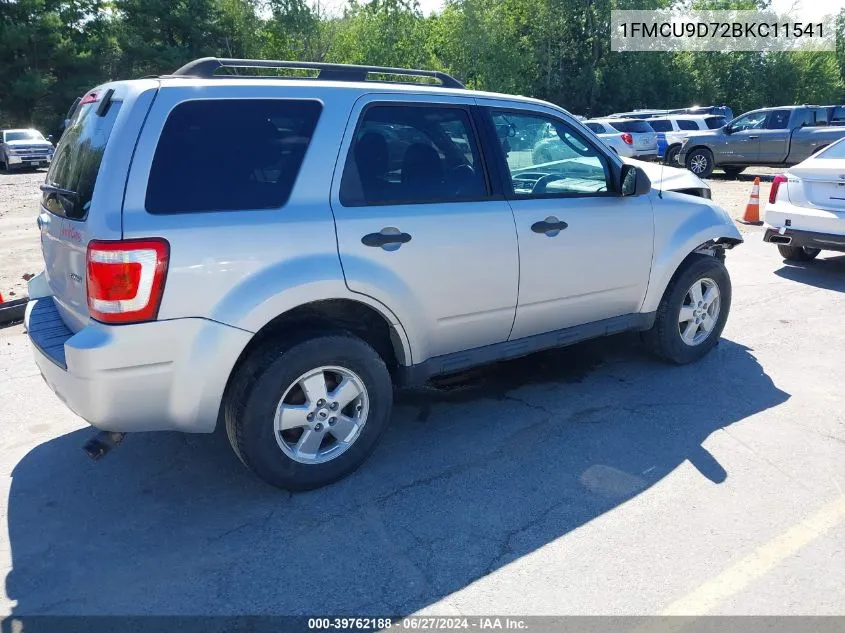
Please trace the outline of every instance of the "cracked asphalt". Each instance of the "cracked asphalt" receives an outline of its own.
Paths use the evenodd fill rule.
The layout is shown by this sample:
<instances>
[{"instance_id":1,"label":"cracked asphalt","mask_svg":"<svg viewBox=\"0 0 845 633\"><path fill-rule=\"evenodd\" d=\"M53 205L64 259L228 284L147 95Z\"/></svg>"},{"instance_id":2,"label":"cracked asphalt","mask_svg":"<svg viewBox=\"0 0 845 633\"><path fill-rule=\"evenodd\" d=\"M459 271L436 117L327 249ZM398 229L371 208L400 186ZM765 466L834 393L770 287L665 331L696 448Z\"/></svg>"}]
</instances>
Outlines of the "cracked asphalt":
<instances>
[{"instance_id":1,"label":"cracked asphalt","mask_svg":"<svg viewBox=\"0 0 845 633\"><path fill-rule=\"evenodd\" d=\"M369 462L352 477L322 490L293 496L268 487L243 470L222 435L141 434L130 437L99 464L89 462L80 448L92 432L49 391L37 373L21 325L0 330L0 435L5 531L0 531L0 563L6 576L3 611L15 614L478 614L657 614L667 612L738 614L845 614L845 513L840 512L845 479L845 363L845 257L828 253L810 266L786 266L773 248L760 242L760 229L749 229L746 243L727 256L734 285L733 310L720 345L701 363L684 367L667 366L648 357L628 335L528 357L400 395L388 434Z\"/></svg>"}]
</instances>

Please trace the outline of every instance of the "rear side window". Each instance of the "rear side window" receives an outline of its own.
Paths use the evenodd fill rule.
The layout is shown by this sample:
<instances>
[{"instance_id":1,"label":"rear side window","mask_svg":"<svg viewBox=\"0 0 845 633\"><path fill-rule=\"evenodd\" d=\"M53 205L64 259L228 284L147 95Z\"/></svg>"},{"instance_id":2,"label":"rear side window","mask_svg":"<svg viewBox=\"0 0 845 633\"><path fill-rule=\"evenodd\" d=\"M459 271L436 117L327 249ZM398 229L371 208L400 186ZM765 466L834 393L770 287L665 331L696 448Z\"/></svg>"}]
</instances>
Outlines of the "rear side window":
<instances>
[{"instance_id":1,"label":"rear side window","mask_svg":"<svg viewBox=\"0 0 845 633\"><path fill-rule=\"evenodd\" d=\"M660 132L668 132L672 131L672 123L668 120L649 120L648 123L655 131Z\"/></svg>"},{"instance_id":2,"label":"rear side window","mask_svg":"<svg viewBox=\"0 0 845 633\"><path fill-rule=\"evenodd\" d=\"M677 122L680 130L698 130L699 128L696 122L692 120L684 119L678 119Z\"/></svg>"},{"instance_id":3,"label":"rear side window","mask_svg":"<svg viewBox=\"0 0 845 633\"><path fill-rule=\"evenodd\" d=\"M845 125L845 107L840 106L836 106L833 110L830 117L829 122L832 125Z\"/></svg>"},{"instance_id":4,"label":"rear side window","mask_svg":"<svg viewBox=\"0 0 845 633\"><path fill-rule=\"evenodd\" d=\"M601 124L595 123L584 123L588 128L596 134L600 134L605 133L605 129Z\"/></svg>"},{"instance_id":5,"label":"rear side window","mask_svg":"<svg viewBox=\"0 0 845 633\"><path fill-rule=\"evenodd\" d=\"M776 110L771 112L770 112L765 129L783 129L787 128L790 116L790 110Z\"/></svg>"},{"instance_id":6,"label":"rear side window","mask_svg":"<svg viewBox=\"0 0 845 633\"><path fill-rule=\"evenodd\" d=\"M653 133L654 129L646 122L641 120L632 120L628 121L622 121L609 123L611 126L620 132L633 133Z\"/></svg>"},{"instance_id":7,"label":"rear side window","mask_svg":"<svg viewBox=\"0 0 845 633\"><path fill-rule=\"evenodd\" d=\"M728 122L724 116L713 116L705 119L705 123L708 129L717 129L722 127Z\"/></svg>"},{"instance_id":8,"label":"rear side window","mask_svg":"<svg viewBox=\"0 0 845 633\"><path fill-rule=\"evenodd\" d=\"M356 131L346 162L340 189L340 202L347 207L375 205L445 202L482 199L487 196L488 189L477 143L468 112L464 108L399 105L375 105L366 109Z\"/></svg>"},{"instance_id":9,"label":"rear side window","mask_svg":"<svg viewBox=\"0 0 845 633\"><path fill-rule=\"evenodd\" d=\"M61 139L46 178L46 184L60 191L45 191L42 200L43 206L50 212L70 219L81 220L87 216L104 152L121 105L120 101L111 101L104 112L98 115L99 101L91 101L78 108Z\"/></svg>"},{"instance_id":10,"label":"rear side window","mask_svg":"<svg viewBox=\"0 0 845 633\"><path fill-rule=\"evenodd\" d=\"M281 208L290 196L321 111L321 103L311 100L256 100L199 100L182 103L172 110L163 128L154 157L147 187L145 208L151 214L166 214L211 211L228 211Z\"/></svg>"}]
</instances>

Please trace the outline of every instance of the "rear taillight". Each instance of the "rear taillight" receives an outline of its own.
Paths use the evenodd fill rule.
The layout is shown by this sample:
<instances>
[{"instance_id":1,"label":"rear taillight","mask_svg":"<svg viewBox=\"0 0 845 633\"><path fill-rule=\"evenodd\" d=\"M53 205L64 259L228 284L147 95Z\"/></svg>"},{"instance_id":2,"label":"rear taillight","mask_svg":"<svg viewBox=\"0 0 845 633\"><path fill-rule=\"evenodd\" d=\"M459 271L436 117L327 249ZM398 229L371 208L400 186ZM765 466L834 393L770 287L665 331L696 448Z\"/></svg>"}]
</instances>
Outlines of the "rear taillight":
<instances>
[{"instance_id":1,"label":"rear taillight","mask_svg":"<svg viewBox=\"0 0 845 633\"><path fill-rule=\"evenodd\" d=\"M169 245L167 240L153 238L116 241L90 241L87 251L87 296L90 315L97 320L107 323L131 323L154 320L157 316L163 292L169 257Z\"/></svg>"},{"instance_id":2,"label":"rear taillight","mask_svg":"<svg viewBox=\"0 0 845 633\"><path fill-rule=\"evenodd\" d=\"M787 177L781 174L777 174L773 179L769 195L769 203L775 203L780 184L787 181Z\"/></svg>"},{"instance_id":3,"label":"rear taillight","mask_svg":"<svg viewBox=\"0 0 845 633\"><path fill-rule=\"evenodd\" d=\"M633 138L631 134L629 133L622 133L621 136L622 141L626 144L631 145L633 144Z\"/></svg>"}]
</instances>

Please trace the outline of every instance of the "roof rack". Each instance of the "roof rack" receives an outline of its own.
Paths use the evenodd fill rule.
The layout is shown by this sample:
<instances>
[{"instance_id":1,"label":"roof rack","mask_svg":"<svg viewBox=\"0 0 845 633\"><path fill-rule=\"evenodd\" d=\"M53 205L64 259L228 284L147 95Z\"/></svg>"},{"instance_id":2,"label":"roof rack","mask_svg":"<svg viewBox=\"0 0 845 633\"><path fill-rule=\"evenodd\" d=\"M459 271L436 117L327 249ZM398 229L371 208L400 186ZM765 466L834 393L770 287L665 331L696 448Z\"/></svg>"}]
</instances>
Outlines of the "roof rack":
<instances>
[{"instance_id":1,"label":"roof rack","mask_svg":"<svg viewBox=\"0 0 845 633\"><path fill-rule=\"evenodd\" d=\"M240 59L207 57L188 62L169 76L209 78L233 75L217 75L216 71L222 68L256 68L306 70L319 70L316 79L335 81L368 82L368 74L404 75L409 76L430 77L438 80L443 87L464 89L464 85L452 76L439 71L327 63L292 61Z\"/></svg>"}]
</instances>

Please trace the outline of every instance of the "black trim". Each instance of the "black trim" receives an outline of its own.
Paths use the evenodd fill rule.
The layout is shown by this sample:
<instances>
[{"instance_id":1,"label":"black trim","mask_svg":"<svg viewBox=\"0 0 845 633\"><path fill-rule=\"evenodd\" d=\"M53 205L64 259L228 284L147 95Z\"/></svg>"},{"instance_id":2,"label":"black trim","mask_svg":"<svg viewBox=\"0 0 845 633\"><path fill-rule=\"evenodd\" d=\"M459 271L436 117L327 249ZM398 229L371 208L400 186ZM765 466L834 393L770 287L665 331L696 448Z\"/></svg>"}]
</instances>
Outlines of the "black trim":
<instances>
[{"instance_id":1,"label":"black trim","mask_svg":"<svg viewBox=\"0 0 845 633\"><path fill-rule=\"evenodd\" d=\"M781 244L794 247L804 247L845 252L845 235L840 235L788 229L781 234L780 230L775 228L768 228L765 232L763 241L778 244L777 240L773 241L772 238L791 238L788 244Z\"/></svg>"},{"instance_id":2,"label":"black trim","mask_svg":"<svg viewBox=\"0 0 845 633\"><path fill-rule=\"evenodd\" d=\"M293 61L222 58L207 57L194 60L177 69L171 76L186 76L204 78L230 77L234 75L217 75L216 71L222 68L236 68L301 69L320 71L316 78L321 80L358 82L371 81L367 76L371 73L375 74L426 77L430 77L439 81L442 87L464 89L465 85L450 75L439 71L358 65ZM313 77L289 77L293 79L313 80Z\"/></svg>"},{"instance_id":3,"label":"black trim","mask_svg":"<svg viewBox=\"0 0 845 633\"><path fill-rule=\"evenodd\" d=\"M542 350L571 345L586 340L628 331L642 331L650 329L654 323L656 312L623 315L594 322L558 330L430 358L419 364L399 368L397 379L402 386L410 386L423 384L433 376L458 372L477 366L525 356Z\"/></svg>"},{"instance_id":4,"label":"black trim","mask_svg":"<svg viewBox=\"0 0 845 633\"><path fill-rule=\"evenodd\" d=\"M28 301L27 297L22 299L19 299L0 303L0 327L4 327L9 324L19 321L23 319Z\"/></svg>"},{"instance_id":5,"label":"black trim","mask_svg":"<svg viewBox=\"0 0 845 633\"><path fill-rule=\"evenodd\" d=\"M380 247L391 244L404 244L409 242L412 238L410 234L402 232L402 233L391 234L381 233L371 233L363 236L361 240L362 244L369 247Z\"/></svg>"}]
</instances>

